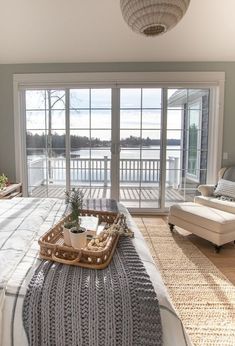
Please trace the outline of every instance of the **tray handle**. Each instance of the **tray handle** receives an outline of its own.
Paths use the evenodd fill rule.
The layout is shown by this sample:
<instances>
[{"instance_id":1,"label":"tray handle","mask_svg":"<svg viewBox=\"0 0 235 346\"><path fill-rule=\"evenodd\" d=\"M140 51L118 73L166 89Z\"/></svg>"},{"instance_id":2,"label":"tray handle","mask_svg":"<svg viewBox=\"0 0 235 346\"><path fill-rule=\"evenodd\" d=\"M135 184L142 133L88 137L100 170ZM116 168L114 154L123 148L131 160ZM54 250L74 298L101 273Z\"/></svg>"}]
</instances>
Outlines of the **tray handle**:
<instances>
[{"instance_id":1,"label":"tray handle","mask_svg":"<svg viewBox=\"0 0 235 346\"><path fill-rule=\"evenodd\" d=\"M55 249L56 250L52 253L51 257L53 261L59 262L65 264L72 265L77 263L80 262L81 257L82 253L81 251L79 252L77 257L73 260L66 260L56 256L55 254L57 250Z\"/></svg>"}]
</instances>

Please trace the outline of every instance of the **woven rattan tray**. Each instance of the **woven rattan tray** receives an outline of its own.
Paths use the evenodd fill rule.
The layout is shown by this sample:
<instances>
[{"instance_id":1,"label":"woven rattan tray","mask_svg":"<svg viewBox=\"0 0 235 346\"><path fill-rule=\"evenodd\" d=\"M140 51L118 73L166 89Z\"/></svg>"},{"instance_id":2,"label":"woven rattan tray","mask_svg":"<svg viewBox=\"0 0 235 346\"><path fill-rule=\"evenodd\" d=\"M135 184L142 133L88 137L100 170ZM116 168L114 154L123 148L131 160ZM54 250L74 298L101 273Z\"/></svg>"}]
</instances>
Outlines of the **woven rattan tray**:
<instances>
[{"instance_id":1,"label":"woven rattan tray","mask_svg":"<svg viewBox=\"0 0 235 346\"><path fill-rule=\"evenodd\" d=\"M91 251L86 248L79 250L73 248L64 244L63 229L63 224L71 219L71 215L68 215L42 236L38 241L40 246L40 258L54 261L59 262L64 264L75 265L87 268L98 269L103 269L108 266L111 260L117 244L119 238L119 234L110 234L106 246L102 250L96 251ZM111 225L119 218L118 213L89 210L81 210L81 216L94 216L99 218L99 223L106 223L107 225Z\"/></svg>"}]
</instances>

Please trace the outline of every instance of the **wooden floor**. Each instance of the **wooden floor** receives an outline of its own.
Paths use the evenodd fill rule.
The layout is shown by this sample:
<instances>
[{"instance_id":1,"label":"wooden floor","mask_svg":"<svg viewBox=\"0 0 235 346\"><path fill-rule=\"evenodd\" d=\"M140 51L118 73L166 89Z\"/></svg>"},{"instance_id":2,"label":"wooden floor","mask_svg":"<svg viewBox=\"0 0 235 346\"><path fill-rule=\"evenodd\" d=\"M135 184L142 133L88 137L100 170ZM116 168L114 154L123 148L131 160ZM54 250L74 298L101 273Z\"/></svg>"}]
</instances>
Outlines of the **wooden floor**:
<instances>
[{"instance_id":1,"label":"wooden floor","mask_svg":"<svg viewBox=\"0 0 235 346\"><path fill-rule=\"evenodd\" d=\"M181 229L177 229L181 232L180 233L188 237L192 242L195 245L203 252L226 277L235 285L235 246L232 242L223 246L219 254L214 251L214 248L211 243L188 232ZM168 222L166 217L149 217L133 216L134 219L140 229L144 232L148 232L148 228L152 225L164 225Z\"/></svg>"}]
</instances>

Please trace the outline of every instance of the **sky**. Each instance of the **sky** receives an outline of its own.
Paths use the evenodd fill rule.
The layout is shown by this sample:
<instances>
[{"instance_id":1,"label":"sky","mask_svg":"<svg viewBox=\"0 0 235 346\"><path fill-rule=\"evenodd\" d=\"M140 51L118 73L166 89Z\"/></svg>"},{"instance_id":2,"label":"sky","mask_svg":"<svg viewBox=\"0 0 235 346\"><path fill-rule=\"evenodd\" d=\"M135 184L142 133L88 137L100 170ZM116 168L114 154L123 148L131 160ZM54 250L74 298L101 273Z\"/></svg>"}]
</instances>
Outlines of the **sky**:
<instances>
[{"instance_id":1,"label":"sky","mask_svg":"<svg viewBox=\"0 0 235 346\"><path fill-rule=\"evenodd\" d=\"M161 88L136 88L132 89L128 88L122 88L120 92L120 138L128 138L130 135L140 137L141 119L142 116L142 137L156 139L160 139L161 117ZM70 128L72 134L89 135L89 126L91 121L92 132L90 136L100 138L104 140L110 139L111 135L111 89L70 89ZM30 132L41 134L48 126L48 104L45 90L28 90L26 93L26 127ZM52 129L59 134L65 134L65 94L64 90L56 90L51 92L52 94ZM181 129L181 109L168 109L168 129L175 129L168 133L169 138L175 138L179 139L181 136L180 131L175 131ZM168 92L168 98L177 90L171 89Z\"/></svg>"}]
</instances>

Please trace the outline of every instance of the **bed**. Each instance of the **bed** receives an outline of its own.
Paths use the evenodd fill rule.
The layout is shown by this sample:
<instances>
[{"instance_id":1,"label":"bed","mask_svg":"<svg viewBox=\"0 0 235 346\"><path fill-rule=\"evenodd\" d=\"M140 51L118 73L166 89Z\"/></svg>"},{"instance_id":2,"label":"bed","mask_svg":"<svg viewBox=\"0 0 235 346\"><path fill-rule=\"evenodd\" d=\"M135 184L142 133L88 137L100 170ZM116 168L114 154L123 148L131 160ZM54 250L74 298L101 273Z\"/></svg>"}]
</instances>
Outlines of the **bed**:
<instances>
[{"instance_id":1,"label":"bed","mask_svg":"<svg viewBox=\"0 0 235 346\"><path fill-rule=\"evenodd\" d=\"M28 346L27 338L23 328L22 315L23 300L27 290L28 285L33 274L40 262L38 258L38 238L52 226L60 220L65 210L65 205L63 200L44 198L45 199L33 198L15 198L11 200L0 200L0 346ZM192 345L170 301L165 287L162 281L161 276L154 263L143 237L126 209L123 205L119 204L119 210L126 215L128 224L135 234L133 241L135 247L149 275L159 300L163 334L163 344L166 346L177 346Z\"/></svg>"}]
</instances>

